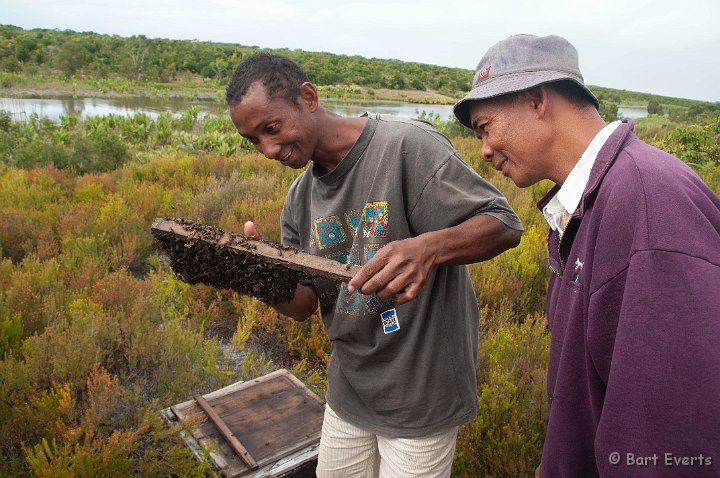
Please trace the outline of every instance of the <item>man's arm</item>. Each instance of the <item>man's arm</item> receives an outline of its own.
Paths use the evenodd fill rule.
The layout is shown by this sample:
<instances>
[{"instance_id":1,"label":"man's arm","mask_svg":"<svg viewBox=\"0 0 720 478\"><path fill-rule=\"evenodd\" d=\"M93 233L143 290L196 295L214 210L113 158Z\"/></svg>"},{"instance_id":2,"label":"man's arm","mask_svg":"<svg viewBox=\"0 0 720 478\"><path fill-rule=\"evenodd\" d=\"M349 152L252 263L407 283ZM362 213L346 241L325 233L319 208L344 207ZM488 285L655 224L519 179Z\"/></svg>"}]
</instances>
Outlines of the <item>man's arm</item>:
<instances>
[{"instance_id":1,"label":"man's arm","mask_svg":"<svg viewBox=\"0 0 720 478\"><path fill-rule=\"evenodd\" d=\"M317 308L318 298L314 287L301 284L298 284L293 298L289 303L275 304L268 304L278 312L299 321L304 321L314 313Z\"/></svg>"},{"instance_id":2,"label":"man's arm","mask_svg":"<svg viewBox=\"0 0 720 478\"><path fill-rule=\"evenodd\" d=\"M398 305L411 301L418 295L433 267L441 265L454 265L467 264L487 260L510 248L516 247L520 243L521 231L510 228L501 221L490 215L478 214L456 226L425 233L415 237L392 242L380 249L377 253L348 284L348 291L359 290L364 294L376 293L382 299L393 298Z\"/></svg>"}]
</instances>

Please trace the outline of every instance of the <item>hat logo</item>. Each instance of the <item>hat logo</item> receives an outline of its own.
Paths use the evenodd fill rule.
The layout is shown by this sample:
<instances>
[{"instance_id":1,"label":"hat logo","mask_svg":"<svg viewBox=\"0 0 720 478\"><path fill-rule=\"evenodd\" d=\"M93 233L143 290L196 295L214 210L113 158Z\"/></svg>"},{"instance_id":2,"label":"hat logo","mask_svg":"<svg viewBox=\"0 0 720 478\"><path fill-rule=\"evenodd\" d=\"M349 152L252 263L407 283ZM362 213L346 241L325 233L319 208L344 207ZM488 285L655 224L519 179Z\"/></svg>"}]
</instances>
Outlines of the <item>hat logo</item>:
<instances>
[{"instance_id":1,"label":"hat logo","mask_svg":"<svg viewBox=\"0 0 720 478\"><path fill-rule=\"evenodd\" d=\"M478 71L476 82L485 79L489 76L490 68L492 67L485 67Z\"/></svg>"}]
</instances>

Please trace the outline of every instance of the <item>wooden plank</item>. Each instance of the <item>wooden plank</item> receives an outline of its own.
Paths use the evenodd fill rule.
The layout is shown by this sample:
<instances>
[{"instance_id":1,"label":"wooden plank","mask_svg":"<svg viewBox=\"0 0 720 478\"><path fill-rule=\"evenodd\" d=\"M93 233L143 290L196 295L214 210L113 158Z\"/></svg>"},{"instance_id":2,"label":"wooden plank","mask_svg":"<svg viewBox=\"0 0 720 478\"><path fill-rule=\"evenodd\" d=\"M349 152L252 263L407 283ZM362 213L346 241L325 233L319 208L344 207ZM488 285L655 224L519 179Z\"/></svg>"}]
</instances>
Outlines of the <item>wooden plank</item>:
<instances>
[{"instance_id":1,"label":"wooden plank","mask_svg":"<svg viewBox=\"0 0 720 478\"><path fill-rule=\"evenodd\" d=\"M185 421L191 414L199 412L197 402L193 399L175 405L169 408L176 415L179 421ZM211 400L231 394L247 386L248 383L252 384L252 381L248 382L244 381L239 381L225 387L203 395L206 400ZM266 376L275 376L282 373L284 369L280 369L269 374Z\"/></svg>"},{"instance_id":2,"label":"wooden plank","mask_svg":"<svg viewBox=\"0 0 720 478\"><path fill-rule=\"evenodd\" d=\"M316 458L325 404L299 380L285 369L280 369L257 379L237 382L202 396L259 466L253 471L221 436L219 432L195 400L189 400L166 409L167 415L175 417L178 422L196 422L191 431L183 436L190 447L197 449L196 456L200 457L199 449L212 450L208 456L225 478L278 476L274 472L284 472L306 461ZM265 399L277 409L277 414L262 405ZM259 411L266 421L257 421L254 415ZM247 407L246 399L250 400L254 406ZM290 461L277 469L284 460ZM247 423L256 429L248 429ZM282 400L292 402L290 406ZM246 441L246 435L253 439Z\"/></svg>"},{"instance_id":3,"label":"wooden plank","mask_svg":"<svg viewBox=\"0 0 720 478\"><path fill-rule=\"evenodd\" d=\"M299 380L285 369L279 369L260 377L252 380L244 381L239 381L225 387L203 395L206 400L215 402L219 398L234 394L243 390L255 388L257 385L273 381L280 377L288 381L298 387L305 389L305 385ZM171 407L172 411L177 415L179 420L184 421L188 416L200 411L195 400L191 399ZM321 406L325 404L315 394L309 393L310 396L317 401Z\"/></svg>"},{"instance_id":4,"label":"wooden plank","mask_svg":"<svg viewBox=\"0 0 720 478\"><path fill-rule=\"evenodd\" d=\"M267 262L295 270L307 273L313 276L324 277L339 281L349 281L362 267L354 265L348 265L326 258L282 247L280 245L253 239L247 236L232 234L222 231L216 239L200 237L196 232L189 229L178 222L171 219L159 217L154 220L151 229L175 235L179 239L185 242L204 241L215 246L231 248L249 254L260 257Z\"/></svg>"},{"instance_id":5,"label":"wooden plank","mask_svg":"<svg viewBox=\"0 0 720 478\"><path fill-rule=\"evenodd\" d=\"M257 402L262 402L267 400L271 400L277 395L288 390L297 389L302 389L302 387L298 387L284 376L278 376L268 380L257 383L242 393L242 407L251 408L255 406ZM218 410L225 408L224 402L228 401L234 401L238 399L239 394L231 394L213 399L213 406ZM231 408L237 410L238 403L232 403Z\"/></svg>"},{"instance_id":6,"label":"wooden plank","mask_svg":"<svg viewBox=\"0 0 720 478\"><path fill-rule=\"evenodd\" d=\"M255 471L247 475L247 478L276 478L285 474L311 461L317 460L319 452L319 443L316 443L311 446L298 450L287 456L273 463Z\"/></svg>"},{"instance_id":7,"label":"wooden plank","mask_svg":"<svg viewBox=\"0 0 720 478\"><path fill-rule=\"evenodd\" d=\"M215 425L222 436L228 443L236 453L248 466L251 470L255 469L259 466L245 448L216 413L209 404L202 396L199 395L194 398L203 410L204 410L208 417Z\"/></svg>"}]
</instances>

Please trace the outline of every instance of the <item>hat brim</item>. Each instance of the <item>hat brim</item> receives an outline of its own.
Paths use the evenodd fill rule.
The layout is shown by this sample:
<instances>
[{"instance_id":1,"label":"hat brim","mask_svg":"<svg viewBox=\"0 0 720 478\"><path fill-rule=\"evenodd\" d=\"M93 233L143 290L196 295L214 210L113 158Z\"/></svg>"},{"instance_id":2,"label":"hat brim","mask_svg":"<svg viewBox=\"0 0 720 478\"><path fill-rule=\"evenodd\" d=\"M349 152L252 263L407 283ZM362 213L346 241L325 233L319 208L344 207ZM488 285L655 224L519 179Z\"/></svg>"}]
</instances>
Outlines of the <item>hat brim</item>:
<instances>
[{"instance_id":1,"label":"hat brim","mask_svg":"<svg viewBox=\"0 0 720 478\"><path fill-rule=\"evenodd\" d=\"M545 70L541 71L520 72L484 79L463 98L454 105L453 112L463 126L471 128L471 122L469 114L469 102L497 97L531 88L546 83L562 80L572 80L585 90L597 108L599 108L599 102L592 92L585 86L582 80L566 72Z\"/></svg>"}]
</instances>

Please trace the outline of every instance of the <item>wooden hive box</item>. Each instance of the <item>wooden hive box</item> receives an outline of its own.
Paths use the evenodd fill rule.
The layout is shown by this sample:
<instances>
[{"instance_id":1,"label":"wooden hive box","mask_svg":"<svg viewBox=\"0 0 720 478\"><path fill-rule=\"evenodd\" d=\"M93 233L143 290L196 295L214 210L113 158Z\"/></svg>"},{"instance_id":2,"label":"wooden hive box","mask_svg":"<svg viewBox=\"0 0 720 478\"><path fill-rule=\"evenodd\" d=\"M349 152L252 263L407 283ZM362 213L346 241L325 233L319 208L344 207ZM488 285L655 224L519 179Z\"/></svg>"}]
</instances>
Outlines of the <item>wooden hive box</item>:
<instances>
[{"instance_id":1,"label":"wooden hive box","mask_svg":"<svg viewBox=\"0 0 720 478\"><path fill-rule=\"evenodd\" d=\"M200 459L200 447L210 451L209 456L224 477L261 477L314 476L312 464L317 458L324 408L324 403L302 383L284 368L254 380L232 384L224 388L165 409L163 413L168 422L177 424L185 422L196 423L190 434L184 433L185 441ZM231 435L229 440L223 436L223 430ZM240 448L232 446L235 440L240 444ZM210 407L207 413L203 406Z\"/></svg>"}]
</instances>

